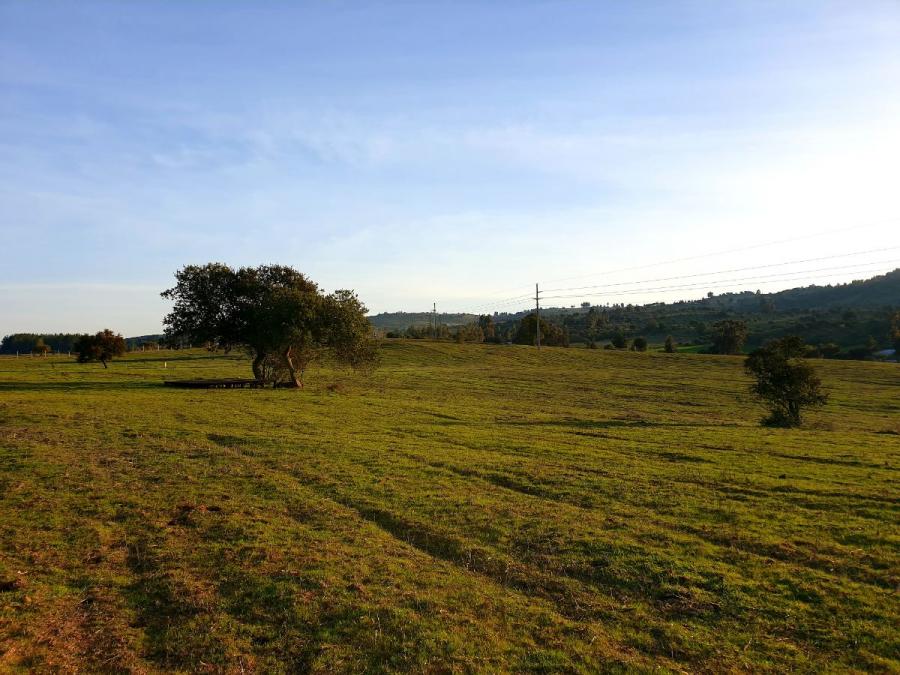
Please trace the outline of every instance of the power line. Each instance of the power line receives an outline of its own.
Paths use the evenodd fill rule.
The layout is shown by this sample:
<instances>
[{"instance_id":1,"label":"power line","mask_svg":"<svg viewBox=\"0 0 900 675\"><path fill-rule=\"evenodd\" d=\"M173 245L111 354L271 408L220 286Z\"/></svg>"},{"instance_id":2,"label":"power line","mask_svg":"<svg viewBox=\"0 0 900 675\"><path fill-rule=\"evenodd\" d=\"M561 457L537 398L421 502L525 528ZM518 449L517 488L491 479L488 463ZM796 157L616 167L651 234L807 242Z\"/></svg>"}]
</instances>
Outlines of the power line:
<instances>
[{"instance_id":1,"label":"power line","mask_svg":"<svg viewBox=\"0 0 900 675\"><path fill-rule=\"evenodd\" d=\"M541 294L577 290L606 289L637 286L641 284L712 276L737 272L771 268L827 260L837 259L877 252L885 252L900 249L900 246L895 246L806 259L789 261L685 275L587 286L544 290ZM813 272L847 269L893 264L898 261L887 260L878 262L860 263L849 265L781 273L776 276L801 275ZM476 306L473 311L485 311L496 310L521 303L534 296L522 295ZM596 297L597 293L584 297L582 293L562 296L545 296L545 299L557 298ZM702 285L712 285L731 282L736 280L709 279ZM643 288L638 290L650 292L659 289ZM749 277L741 280L749 280L768 277ZM666 291L672 287L665 287Z\"/></svg>"},{"instance_id":2,"label":"power line","mask_svg":"<svg viewBox=\"0 0 900 675\"><path fill-rule=\"evenodd\" d=\"M544 299L561 299L603 297L616 297L622 295L628 295L652 292L668 292L680 290L695 290L710 287L706 282L691 284L649 288L628 289L605 293L599 293L562 296L548 296ZM798 279L787 278L782 275L768 275L760 277L749 277L741 279L726 279L716 283L721 284L734 284L763 279L759 284L768 284L786 281L798 281ZM816 278L826 278L834 275L828 274L822 274L806 278L810 280ZM719 284L717 288L723 288ZM771 276L778 278L767 278Z\"/></svg>"},{"instance_id":3,"label":"power line","mask_svg":"<svg viewBox=\"0 0 900 675\"><path fill-rule=\"evenodd\" d=\"M551 283L594 276L604 276L629 271L658 267L680 262L692 261L710 257L774 246L781 244L807 240L852 231L867 229L881 225L900 223L900 219L893 218L886 220L844 227L816 233L755 244L746 245L736 248L654 262L642 265L616 269L601 273L591 273L569 277L552 279L547 283ZM473 312L509 304L516 301L531 298L530 294L525 294L490 300L473 308ZM518 289L514 287L495 292L497 294L512 292ZM577 290L574 288L552 290Z\"/></svg>"},{"instance_id":4,"label":"power line","mask_svg":"<svg viewBox=\"0 0 900 675\"><path fill-rule=\"evenodd\" d=\"M775 263L701 273L652 279L634 282L624 282L612 284L601 284L578 287L558 288L550 289L545 292L556 292L574 290L581 290L638 283L646 283L691 278L759 269L763 269L775 267L849 257L878 252L885 252L900 249L900 245L895 247L880 248L834 255Z\"/></svg>"},{"instance_id":5,"label":"power line","mask_svg":"<svg viewBox=\"0 0 900 675\"><path fill-rule=\"evenodd\" d=\"M604 296L610 297L643 293L666 292L678 290L692 290L711 287L722 288L721 284L732 284L740 282L761 281L766 284L782 281L788 281L796 283L804 281L801 275L815 275L807 278L811 280L833 275L813 274L815 273L854 269L863 271L867 268L898 264L900 260L881 261L803 270L780 272L776 274L724 279L714 279L696 283L670 285L659 287L640 287L636 285L659 280L647 280L609 285L609 290L603 290L596 293L557 295L543 295L551 291L540 291L540 295L545 299L567 299L588 298ZM525 305L524 300L535 297L531 295L495 304L496 311L508 312L511 305ZM767 266L760 266L745 269L759 269ZM613 286L627 288L612 290ZM686 275L680 278L689 278L695 275ZM720 274L727 271L722 271L715 274Z\"/></svg>"},{"instance_id":6,"label":"power line","mask_svg":"<svg viewBox=\"0 0 900 675\"><path fill-rule=\"evenodd\" d=\"M724 283L762 279L773 277L782 277L789 281L788 277L818 272L863 268L897 264L900 260L888 260L850 265L836 266L789 272L787 271L769 275L763 275L731 279L714 279L688 285L703 287ZM601 286L583 287L588 289L609 288L625 286L632 287L644 283L650 283L654 281L664 281L668 279L657 279L633 282L626 282ZM547 298L571 298L582 297L583 293L567 295L545 296ZM668 280L692 278L699 276L705 276L703 273L696 275L685 275L681 277L672 277ZM633 292L639 292L661 290L658 288L635 288ZM761 269L769 266L760 266L742 269ZM578 289L553 289L561 291L574 290ZM708 274L719 274L725 273L729 271L725 271ZM728 270L732 272L741 270ZM548 293L555 291L544 291Z\"/></svg>"},{"instance_id":7,"label":"power line","mask_svg":"<svg viewBox=\"0 0 900 675\"><path fill-rule=\"evenodd\" d=\"M855 225L817 233L756 244L746 245L736 248L673 259L613 270L602 274L610 274L662 266L679 262L683 262L757 249L787 243L806 240L829 235L863 229L867 229L881 225L900 224L900 219L894 218L883 221L873 222L862 225ZM594 276L598 276L598 272L549 280L550 283Z\"/></svg>"}]
</instances>

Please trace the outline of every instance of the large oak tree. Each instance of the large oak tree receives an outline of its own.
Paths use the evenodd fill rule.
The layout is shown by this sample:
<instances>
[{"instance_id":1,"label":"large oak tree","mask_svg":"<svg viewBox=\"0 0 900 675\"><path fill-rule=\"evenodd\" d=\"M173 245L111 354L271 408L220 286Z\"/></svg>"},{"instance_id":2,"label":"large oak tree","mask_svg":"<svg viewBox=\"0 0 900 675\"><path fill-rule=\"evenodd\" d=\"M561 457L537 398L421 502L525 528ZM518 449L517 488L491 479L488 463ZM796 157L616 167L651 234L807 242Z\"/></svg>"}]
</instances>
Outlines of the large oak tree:
<instances>
[{"instance_id":1,"label":"large oak tree","mask_svg":"<svg viewBox=\"0 0 900 675\"><path fill-rule=\"evenodd\" d=\"M169 339L209 344L214 348L244 347L253 356L252 369L256 379L298 387L303 387L303 374L310 364L328 354L356 369L374 364L376 353L365 308L353 291L341 290L325 295L314 282L290 267L277 265L233 269L219 262L200 266L187 266L176 273L176 286L161 293L164 298L174 301L173 311L163 319Z\"/></svg>"}]
</instances>

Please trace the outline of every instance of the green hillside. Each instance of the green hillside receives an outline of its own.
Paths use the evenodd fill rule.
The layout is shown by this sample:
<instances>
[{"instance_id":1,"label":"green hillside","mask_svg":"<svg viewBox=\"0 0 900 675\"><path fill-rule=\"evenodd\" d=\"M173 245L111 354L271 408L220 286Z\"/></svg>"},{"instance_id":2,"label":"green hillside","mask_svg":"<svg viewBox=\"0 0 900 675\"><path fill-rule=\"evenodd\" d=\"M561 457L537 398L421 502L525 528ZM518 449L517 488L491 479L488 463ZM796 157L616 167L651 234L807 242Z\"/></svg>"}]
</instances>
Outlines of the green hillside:
<instances>
[{"instance_id":1,"label":"green hillside","mask_svg":"<svg viewBox=\"0 0 900 675\"><path fill-rule=\"evenodd\" d=\"M383 366L369 379L327 369L313 373L305 390L173 390L159 386L163 379L250 374L247 359L198 351L135 353L105 369L59 357L0 359L0 670L18 672L393 672L789 671L897 671L900 567L900 371L896 364L816 361L832 401L798 430L760 428L763 411L748 395L740 358L395 341L382 348Z\"/></svg>"},{"instance_id":2,"label":"green hillside","mask_svg":"<svg viewBox=\"0 0 900 675\"><path fill-rule=\"evenodd\" d=\"M648 339L652 344L661 345L668 335L685 346L703 347L710 345L712 324L725 319L738 319L748 324L749 332L746 348L752 349L771 339L797 334L814 346L833 344L840 348L844 357L865 358L869 352L865 347L873 342L876 350L893 347L892 326L895 312L900 310L900 269L887 274L835 286L809 286L768 294L750 290L670 303L654 303L642 305L601 303L577 307L543 307L542 316L565 331L571 343L607 342L619 332L629 339L640 336ZM409 337L432 336L433 332L415 329L428 323L432 315L392 313L369 317L374 325L395 332L411 327L405 334ZM492 318L497 327L496 334L503 341L514 341L521 320L533 312L531 308L516 312L494 312ZM439 315L437 322L445 327L438 333L452 339L458 325L474 322L475 315Z\"/></svg>"},{"instance_id":3,"label":"green hillside","mask_svg":"<svg viewBox=\"0 0 900 675\"><path fill-rule=\"evenodd\" d=\"M461 313L439 313L435 315L429 312L404 312L379 313L368 318L375 327L386 330L402 330L412 326L429 326L436 320L438 324L444 324L453 326L468 323L477 319L477 314Z\"/></svg>"}]
</instances>

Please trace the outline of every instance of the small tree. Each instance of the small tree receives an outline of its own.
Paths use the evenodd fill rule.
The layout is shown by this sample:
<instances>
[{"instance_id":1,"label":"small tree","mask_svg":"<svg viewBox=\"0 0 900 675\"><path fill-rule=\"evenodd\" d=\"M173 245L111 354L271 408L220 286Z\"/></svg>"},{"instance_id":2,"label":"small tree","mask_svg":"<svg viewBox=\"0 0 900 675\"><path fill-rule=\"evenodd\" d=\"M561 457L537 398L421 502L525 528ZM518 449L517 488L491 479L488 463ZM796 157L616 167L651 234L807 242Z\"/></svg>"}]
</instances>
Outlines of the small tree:
<instances>
[{"instance_id":1,"label":"small tree","mask_svg":"<svg viewBox=\"0 0 900 675\"><path fill-rule=\"evenodd\" d=\"M52 351L51 347L45 344L43 337L38 337L32 350L32 354L38 355L43 357Z\"/></svg>"},{"instance_id":2,"label":"small tree","mask_svg":"<svg viewBox=\"0 0 900 675\"><path fill-rule=\"evenodd\" d=\"M672 336L670 334L666 339L664 346L665 353L675 353L675 347Z\"/></svg>"},{"instance_id":3,"label":"small tree","mask_svg":"<svg viewBox=\"0 0 900 675\"><path fill-rule=\"evenodd\" d=\"M871 354L878 350L878 344L874 337L870 335L867 339L866 344L866 350Z\"/></svg>"},{"instance_id":4,"label":"small tree","mask_svg":"<svg viewBox=\"0 0 900 675\"><path fill-rule=\"evenodd\" d=\"M628 346L628 342L621 330L617 330L613 335L611 339L611 343L614 348L619 349L626 349Z\"/></svg>"},{"instance_id":5,"label":"small tree","mask_svg":"<svg viewBox=\"0 0 900 675\"><path fill-rule=\"evenodd\" d=\"M788 427L799 425L801 421L801 410L805 407L816 407L826 404L827 395L821 391L821 382L811 365L802 359L806 346L800 337L790 336L769 342L749 355L745 362L745 370L757 379L750 390L769 405L770 415L762 421L767 425Z\"/></svg>"},{"instance_id":6,"label":"small tree","mask_svg":"<svg viewBox=\"0 0 900 675\"><path fill-rule=\"evenodd\" d=\"M648 344L647 341L644 337L635 337L632 343L632 351L646 352Z\"/></svg>"},{"instance_id":7,"label":"small tree","mask_svg":"<svg viewBox=\"0 0 900 675\"><path fill-rule=\"evenodd\" d=\"M100 361L105 369L107 367L106 362L116 357L124 355L126 350L126 344L124 338L108 329L104 329L95 335L82 335L74 346L78 354L77 360L80 364L94 361Z\"/></svg>"},{"instance_id":8,"label":"small tree","mask_svg":"<svg viewBox=\"0 0 900 675\"><path fill-rule=\"evenodd\" d=\"M488 341L492 341L495 339L496 329L493 319L490 315L480 315L478 319L478 324L482 331L484 340Z\"/></svg>"},{"instance_id":9,"label":"small tree","mask_svg":"<svg viewBox=\"0 0 900 675\"><path fill-rule=\"evenodd\" d=\"M713 324L713 352L720 354L740 354L748 333L747 325L744 321L727 319Z\"/></svg>"}]
</instances>

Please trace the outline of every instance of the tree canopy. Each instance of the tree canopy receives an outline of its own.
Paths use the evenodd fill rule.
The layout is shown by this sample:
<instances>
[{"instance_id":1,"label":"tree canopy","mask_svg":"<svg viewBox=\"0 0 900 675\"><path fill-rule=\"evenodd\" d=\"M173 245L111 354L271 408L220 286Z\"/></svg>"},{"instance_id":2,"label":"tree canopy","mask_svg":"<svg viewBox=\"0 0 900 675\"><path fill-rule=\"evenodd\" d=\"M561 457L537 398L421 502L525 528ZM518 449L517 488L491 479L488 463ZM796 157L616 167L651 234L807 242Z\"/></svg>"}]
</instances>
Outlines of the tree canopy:
<instances>
[{"instance_id":1,"label":"tree canopy","mask_svg":"<svg viewBox=\"0 0 900 675\"><path fill-rule=\"evenodd\" d=\"M163 318L168 339L207 344L214 349L244 348L253 356L252 369L257 379L295 387L303 387L303 375L310 364L328 354L356 369L374 365L376 354L365 307L352 290L341 290L325 295L314 282L289 266L274 265L234 269L219 262L200 266L187 266L176 273L176 285L162 293L162 297L174 301L173 311Z\"/></svg>"}]
</instances>

